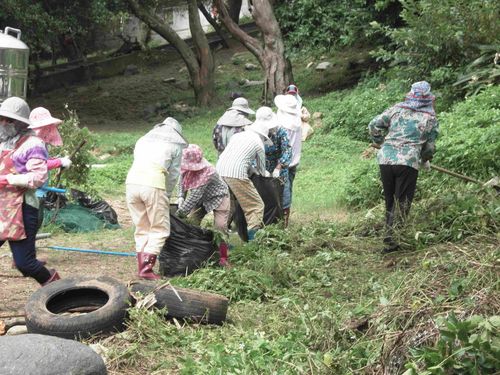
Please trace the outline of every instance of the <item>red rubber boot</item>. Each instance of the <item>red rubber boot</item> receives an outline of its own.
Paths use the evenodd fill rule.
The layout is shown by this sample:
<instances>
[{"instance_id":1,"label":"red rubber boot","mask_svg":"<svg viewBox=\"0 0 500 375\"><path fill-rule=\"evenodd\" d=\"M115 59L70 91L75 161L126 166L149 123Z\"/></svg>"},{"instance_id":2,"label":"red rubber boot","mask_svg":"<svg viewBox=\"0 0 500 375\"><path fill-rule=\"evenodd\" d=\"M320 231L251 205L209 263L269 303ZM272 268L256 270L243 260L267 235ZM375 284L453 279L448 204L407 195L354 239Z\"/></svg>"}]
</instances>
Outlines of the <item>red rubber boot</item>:
<instances>
[{"instance_id":1,"label":"red rubber boot","mask_svg":"<svg viewBox=\"0 0 500 375\"><path fill-rule=\"evenodd\" d=\"M227 243L225 242L221 242L219 246L219 250L220 256L219 264L220 266L229 268L232 266L231 265L228 260L228 251L229 247Z\"/></svg>"},{"instance_id":2,"label":"red rubber boot","mask_svg":"<svg viewBox=\"0 0 500 375\"><path fill-rule=\"evenodd\" d=\"M153 268L156 262L157 256L149 253L139 252L137 253L138 267L138 277L143 279L152 280L157 280L162 278L153 272Z\"/></svg>"}]
</instances>

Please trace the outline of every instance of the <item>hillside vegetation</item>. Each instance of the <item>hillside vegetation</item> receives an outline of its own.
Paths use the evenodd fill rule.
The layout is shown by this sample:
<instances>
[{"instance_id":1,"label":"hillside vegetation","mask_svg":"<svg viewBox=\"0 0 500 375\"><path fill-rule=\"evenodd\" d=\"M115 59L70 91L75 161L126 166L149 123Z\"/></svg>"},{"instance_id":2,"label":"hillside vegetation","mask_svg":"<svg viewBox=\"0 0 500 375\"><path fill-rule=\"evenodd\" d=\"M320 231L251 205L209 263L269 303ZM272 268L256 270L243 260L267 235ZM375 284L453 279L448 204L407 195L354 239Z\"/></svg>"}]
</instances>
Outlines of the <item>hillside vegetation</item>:
<instances>
[{"instance_id":1,"label":"hillside vegetation","mask_svg":"<svg viewBox=\"0 0 500 375\"><path fill-rule=\"evenodd\" d=\"M104 347L109 372L113 374L413 374L495 374L500 370L500 301L499 198L495 188L469 183L435 171L420 172L416 196L406 228L396 233L403 250L387 257L380 254L383 234L384 208L379 174L373 152L364 152L368 147L367 123L386 108L403 99L412 82L426 79L433 85L440 131L433 163L484 182L500 174L500 89L490 49L477 47L481 44L498 45L498 25L490 22L500 6L494 1L401 1L401 26L396 20L374 21L372 12L396 2L378 0L367 14L360 2L345 2L345 8L332 8L328 25L339 40L333 47L323 38L329 34L312 32L329 1L301 1L277 12L287 29L298 15L310 14L309 24L303 19L288 40L294 73L306 107L312 112L322 112L321 125L305 144L295 184L290 228L270 226L259 232L254 243L242 244L234 237L230 258L233 269L221 269L213 261L187 277L171 279L171 284L219 293L231 298L227 322L220 327L168 322L163 317L164 312L132 308L127 331L104 340L93 339ZM256 62L248 52L238 52L238 65L231 63L229 51L217 53L217 89L223 104L209 109L191 108L190 91L162 87L162 78L175 74L184 84L185 76L176 66L146 65L139 77L110 79L90 85L65 99L81 118L92 125L93 134L82 134L94 148L82 154L82 162L105 164L103 168L88 170L88 180L80 186L106 198L123 200L125 176L131 164L134 142L154 124L168 114L180 119L188 141L201 145L211 163L217 161L210 134L217 119L229 105L228 92L241 88L253 107L258 107L261 93L259 87L242 88L236 84L240 79L259 79L262 71L245 72L242 62ZM351 88L324 93L316 88L330 87L327 77L307 67L307 63L339 58L340 52L354 55L373 42L372 54L383 64L377 72L366 71L359 83ZM132 87L141 93L140 104L160 101L161 112L147 120L131 103ZM129 229L105 232L109 242L132 235ZM358 33L339 29L336 20L343 20ZM65 94L55 93L43 100L60 103ZM295 50L311 39L310 51L299 53ZM105 101L107 110L98 114L100 99ZM118 99L112 95L100 96L102 92L117 92ZM474 58L487 56L474 65ZM467 74L476 74L476 79L467 79ZM314 4L319 12L310 12Z\"/></svg>"}]
</instances>

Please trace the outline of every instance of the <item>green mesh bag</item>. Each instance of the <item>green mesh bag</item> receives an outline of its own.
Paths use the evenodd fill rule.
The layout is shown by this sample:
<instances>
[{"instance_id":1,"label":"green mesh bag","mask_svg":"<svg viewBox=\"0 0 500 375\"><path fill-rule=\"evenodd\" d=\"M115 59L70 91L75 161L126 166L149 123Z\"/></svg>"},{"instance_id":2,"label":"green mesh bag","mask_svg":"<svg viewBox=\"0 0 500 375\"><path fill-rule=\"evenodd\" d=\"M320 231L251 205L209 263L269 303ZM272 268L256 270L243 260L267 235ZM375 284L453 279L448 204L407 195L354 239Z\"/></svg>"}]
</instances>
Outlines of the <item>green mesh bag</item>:
<instances>
[{"instance_id":1,"label":"green mesh bag","mask_svg":"<svg viewBox=\"0 0 500 375\"><path fill-rule=\"evenodd\" d=\"M120 228L119 224L111 223L95 214L89 209L73 203L67 203L65 207L58 209L54 223L58 226L62 228L67 232L87 232L96 231L104 229L115 229ZM56 210L49 210L45 209L43 213L44 220L44 224L51 223Z\"/></svg>"}]
</instances>

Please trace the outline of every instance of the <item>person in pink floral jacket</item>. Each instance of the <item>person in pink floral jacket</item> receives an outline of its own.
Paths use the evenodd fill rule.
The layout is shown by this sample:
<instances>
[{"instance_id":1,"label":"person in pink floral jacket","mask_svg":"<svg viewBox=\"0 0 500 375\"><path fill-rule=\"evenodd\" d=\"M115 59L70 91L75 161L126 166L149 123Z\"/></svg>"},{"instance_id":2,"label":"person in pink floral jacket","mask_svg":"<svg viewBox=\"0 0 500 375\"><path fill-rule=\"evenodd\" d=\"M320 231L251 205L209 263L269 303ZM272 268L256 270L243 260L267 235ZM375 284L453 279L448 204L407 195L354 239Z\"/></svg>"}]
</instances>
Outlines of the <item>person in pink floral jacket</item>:
<instances>
[{"instance_id":1,"label":"person in pink floral jacket","mask_svg":"<svg viewBox=\"0 0 500 375\"><path fill-rule=\"evenodd\" d=\"M30 110L28 105L22 98L12 97L5 100L0 107L0 247L8 240L16 267L24 276L33 278L42 285L52 282L60 278L56 271L47 269L36 257L35 239L38 228L38 215L39 201L35 194L35 190L44 184L47 179L47 164L48 154L44 142L29 129L30 122L29 118Z\"/></svg>"}]
</instances>

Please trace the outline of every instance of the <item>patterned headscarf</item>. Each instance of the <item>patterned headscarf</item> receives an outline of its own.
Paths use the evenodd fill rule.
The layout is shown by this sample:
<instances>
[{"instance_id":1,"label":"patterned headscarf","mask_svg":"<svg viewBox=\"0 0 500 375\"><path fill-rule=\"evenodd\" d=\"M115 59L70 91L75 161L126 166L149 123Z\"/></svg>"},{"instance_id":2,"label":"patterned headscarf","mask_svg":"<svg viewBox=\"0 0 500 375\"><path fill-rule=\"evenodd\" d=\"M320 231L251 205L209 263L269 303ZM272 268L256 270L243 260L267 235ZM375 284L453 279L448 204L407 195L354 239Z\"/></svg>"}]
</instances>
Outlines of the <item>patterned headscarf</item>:
<instances>
[{"instance_id":1,"label":"patterned headscarf","mask_svg":"<svg viewBox=\"0 0 500 375\"><path fill-rule=\"evenodd\" d=\"M435 96L431 92L431 87L429 83L425 81L415 82L411 87L411 91L406 95L404 102L399 102L396 106L413 110L419 112L423 112L435 116L435 112L434 107Z\"/></svg>"},{"instance_id":2,"label":"patterned headscarf","mask_svg":"<svg viewBox=\"0 0 500 375\"><path fill-rule=\"evenodd\" d=\"M182 186L183 190L186 191L197 188L207 183L216 171L214 167L205 159L203 157L203 153L200 147L194 144L191 144L183 150L181 166Z\"/></svg>"}]
</instances>

